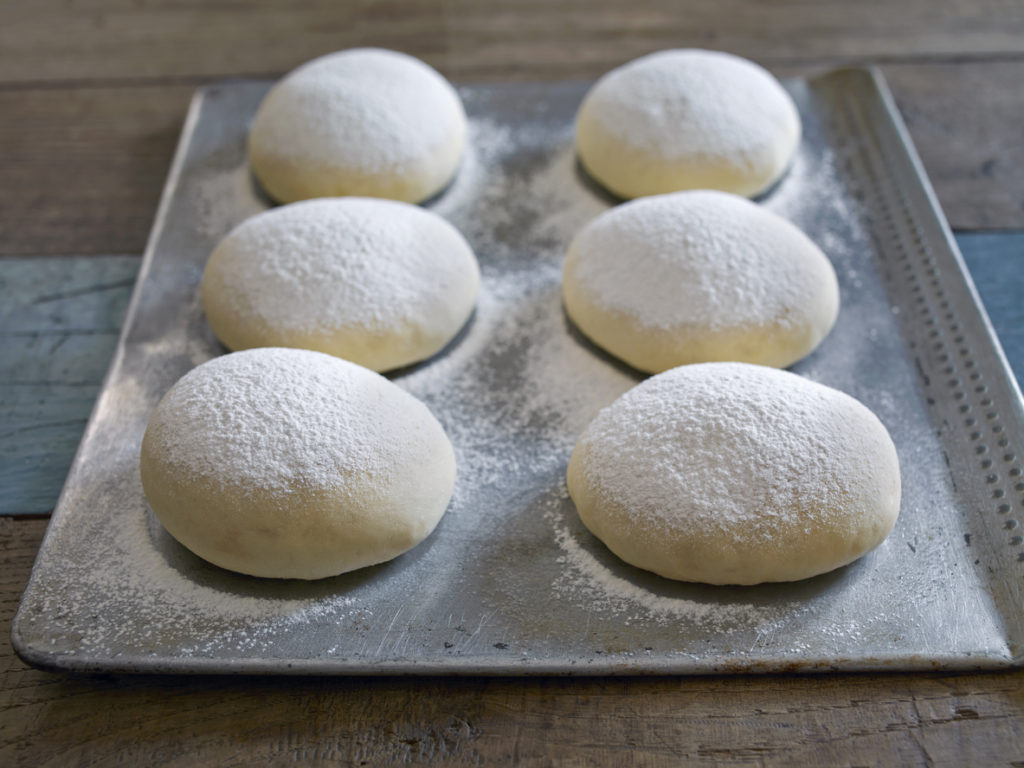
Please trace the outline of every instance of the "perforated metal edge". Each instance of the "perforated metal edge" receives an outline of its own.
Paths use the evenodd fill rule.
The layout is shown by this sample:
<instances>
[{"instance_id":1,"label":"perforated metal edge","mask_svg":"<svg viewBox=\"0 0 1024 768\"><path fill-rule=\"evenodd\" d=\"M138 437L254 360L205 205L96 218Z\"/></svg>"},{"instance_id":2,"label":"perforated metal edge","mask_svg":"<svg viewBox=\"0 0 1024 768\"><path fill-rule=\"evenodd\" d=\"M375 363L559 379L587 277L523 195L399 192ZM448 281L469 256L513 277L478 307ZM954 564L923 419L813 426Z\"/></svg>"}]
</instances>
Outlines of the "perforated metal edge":
<instances>
[{"instance_id":1,"label":"perforated metal edge","mask_svg":"<svg viewBox=\"0 0 1024 768\"><path fill-rule=\"evenodd\" d=\"M913 310L900 315L902 332L913 355L925 399L932 414L954 487L964 502L967 542L978 548L975 566L988 585L1003 621L1015 666L1023 661L1024 621L1019 608L1024 600L1024 450L1024 400L941 209L887 85L878 70L841 70L827 75L845 85L826 92L836 100L829 113L842 122L844 135L862 137L854 155L861 171L853 176L867 183L863 201L875 235L887 238L883 251L893 259L883 274L894 305ZM878 99L862 98L873 90Z\"/></svg>"},{"instance_id":2,"label":"perforated metal edge","mask_svg":"<svg viewBox=\"0 0 1024 768\"><path fill-rule=\"evenodd\" d=\"M977 561L1005 623L1015 665L1021 663L1022 622L1018 609L1024 600L1019 583L1024 555L1017 519L1024 515L1024 479L1018 444L1024 422L1024 402L925 174L883 78L875 70L841 70L818 76L814 81L834 80L838 86L825 95L835 101L830 112L846 136L860 135L863 141L855 155L862 171L860 177L871 184L864 203L879 225L874 236L888 233L887 253L896 254L896 268L884 274L895 306L921 306L917 314L903 317L902 332L913 350L922 385L944 446L953 483L971 511L963 521L985 549ZM11 627L14 650L30 664L49 669L85 672L312 674L343 674L317 660L283 664L274 660L238 662L225 669L222 663L141 658L60 657L25 642L19 630L20 610ZM751 659L741 670L713 665L688 672L859 671L871 670L986 669L1006 666L1000 659L934 656L927 658L835 659L833 663L793 667L775 659ZM471 660L459 668L444 669L444 674L610 674L604 666L583 660L579 667L495 665L491 659L476 666ZM175 184L184 147L203 95L202 89L193 101L150 240L152 245L162 229L168 190ZM384 663L371 670L348 670L360 674L392 674L434 672ZM630 674L679 674L675 665L652 665L646 669L620 669ZM148 246L136 292L149 265L152 248ZM134 295L126 323L127 330L138 297ZM123 354L123 338L116 355Z\"/></svg>"}]
</instances>

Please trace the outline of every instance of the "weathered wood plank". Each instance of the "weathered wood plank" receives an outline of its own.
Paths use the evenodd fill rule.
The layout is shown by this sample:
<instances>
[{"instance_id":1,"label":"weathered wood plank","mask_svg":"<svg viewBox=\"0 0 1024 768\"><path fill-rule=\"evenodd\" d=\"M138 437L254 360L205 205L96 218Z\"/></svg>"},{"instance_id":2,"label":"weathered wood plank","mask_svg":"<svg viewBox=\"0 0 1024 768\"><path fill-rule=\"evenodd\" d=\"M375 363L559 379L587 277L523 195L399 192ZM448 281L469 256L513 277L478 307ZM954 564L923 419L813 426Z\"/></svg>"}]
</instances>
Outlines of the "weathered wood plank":
<instances>
[{"instance_id":1,"label":"weathered wood plank","mask_svg":"<svg viewBox=\"0 0 1024 768\"><path fill-rule=\"evenodd\" d=\"M1018 382L1024 387L1024 232L1012 233L991 233L957 234L957 240L983 303Z\"/></svg>"},{"instance_id":2,"label":"weathered wood plank","mask_svg":"<svg viewBox=\"0 0 1024 768\"><path fill-rule=\"evenodd\" d=\"M1009 765L1024 759L1020 722L1024 722L1024 674L943 676L888 675L597 680L545 679L502 680L418 679L291 680L64 676L28 669L4 642L0 647L0 764L43 766L125 764L156 766L311 763L364 764L442 762L453 765L504 764L628 765L803 764ZM22 296L18 306L4 305L0 325L20 333L56 327L113 329L137 261L124 256L107 259L58 259L0 262L3 296ZM970 235L959 238L983 295L1003 297L989 309L998 328L1019 329L1018 289L1004 281L1023 279L1015 265L1023 235ZM5 637L46 524L42 519L0 519L0 635Z\"/></svg>"},{"instance_id":3,"label":"weathered wood plank","mask_svg":"<svg viewBox=\"0 0 1024 768\"><path fill-rule=\"evenodd\" d=\"M24 514L49 512L53 508L113 353L140 260L134 256L30 260L0 259L0 344L0 449L0 514Z\"/></svg>"},{"instance_id":4,"label":"weathered wood plank","mask_svg":"<svg viewBox=\"0 0 1024 768\"><path fill-rule=\"evenodd\" d=\"M455 78L507 77L540 78L591 77L624 60L662 47L697 46L725 49L771 63L841 61L1024 54L1024 6L1011 0L906 0L897 4L884 0L763 3L756 0L693 0L682 6L673 0L622 3L615 0L495 0L483 3L472 0L317 2L284 4L266 0L225 3L163 2L141 3L122 0L72 4L55 0L15 3L5 2L5 24L0 25L0 82L14 83L145 77L206 78L285 71L314 56L344 47L370 44L401 49L424 58Z\"/></svg>"},{"instance_id":5,"label":"weathered wood plank","mask_svg":"<svg viewBox=\"0 0 1024 768\"><path fill-rule=\"evenodd\" d=\"M7 364L0 371L0 486L6 490L0 501L0 514L46 513L52 509L110 360L139 261L131 257L25 259L0 261L0 294L11 299L0 308L0 358ZM1001 342L1019 380L1024 380L1024 305L1018 298L1024 294L1024 233L958 235L958 240Z\"/></svg>"},{"instance_id":6,"label":"weathered wood plank","mask_svg":"<svg viewBox=\"0 0 1024 768\"><path fill-rule=\"evenodd\" d=\"M422 56L455 80L590 78L647 50L688 44L733 50L793 75L829 63L870 60L895 63L885 69L952 224L958 227L1023 228L1019 115L1024 114L1023 5L1015 0L870 0L864 3L732 0L616 2L609 0L542 2L448 0L281 3L105 0L89 3L0 1L0 255L141 252L191 91L198 82L234 74L276 75L320 53L356 44L384 45ZM70 677L30 670L0 641L0 765L36 766L132 764L157 766L411 763L563 765L794 764L1024 765L1024 673L952 676L862 675L844 677L611 680L299 680ZM1020 251L981 237L960 242L995 321L1013 360L1019 316ZM0 636L5 636L45 527L45 520L0 518ZM68 382L80 370L83 382L104 366L82 346L65 363ZM11 381L6 349L0 389ZM17 354L33 356L46 348L16 347ZM13 328L17 317L3 317L0 328Z\"/></svg>"},{"instance_id":7,"label":"weathered wood plank","mask_svg":"<svg viewBox=\"0 0 1024 768\"><path fill-rule=\"evenodd\" d=\"M0 255L140 253L143 249L193 90L192 86L91 89L55 89L0 91L0 115L17 117L0 121L0 229Z\"/></svg>"},{"instance_id":8,"label":"weathered wood plank","mask_svg":"<svg viewBox=\"0 0 1024 768\"><path fill-rule=\"evenodd\" d=\"M18 255L136 253L143 249L193 86L150 85L145 87L59 88L0 91L0 114L19 115L17 120L0 121L0 176L7 180L0 187L0 256ZM952 226L959 228L1024 228L1024 144L1014 141L1024 109L1024 61L957 65L912 65L884 68Z\"/></svg>"},{"instance_id":9,"label":"weathered wood plank","mask_svg":"<svg viewBox=\"0 0 1024 768\"><path fill-rule=\"evenodd\" d=\"M915 144L952 226L965 229L1024 228L1024 87L1024 62L983 62L969 66L942 64L884 66L884 71Z\"/></svg>"},{"instance_id":10,"label":"weathered wood plank","mask_svg":"<svg viewBox=\"0 0 1024 768\"><path fill-rule=\"evenodd\" d=\"M562 679L303 679L142 677L57 675L27 668L4 642L0 647L0 764L38 768L74 765L216 766L245 765L403 765L435 762L453 766L504 765L636 766L715 765L1015 765L1024 759L1024 672L977 675L868 675L785 677ZM0 635L5 636L46 522L0 518Z\"/></svg>"}]
</instances>

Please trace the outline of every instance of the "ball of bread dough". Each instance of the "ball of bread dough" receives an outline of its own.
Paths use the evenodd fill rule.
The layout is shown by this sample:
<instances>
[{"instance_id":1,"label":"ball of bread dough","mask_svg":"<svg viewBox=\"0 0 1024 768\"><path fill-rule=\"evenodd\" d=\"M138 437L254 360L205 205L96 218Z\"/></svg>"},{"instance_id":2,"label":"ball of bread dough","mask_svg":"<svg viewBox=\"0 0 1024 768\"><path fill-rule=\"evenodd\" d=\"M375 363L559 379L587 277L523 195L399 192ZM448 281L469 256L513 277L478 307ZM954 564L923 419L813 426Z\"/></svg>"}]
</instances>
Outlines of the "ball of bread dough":
<instances>
[{"instance_id":1,"label":"ball of bread dough","mask_svg":"<svg viewBox=\"0 0 1024 768\"><path fill-rule=\"evenodd\" d=\"M714 191L688 191L639 199L611 209L590 222L575 236L569 248L563 274L563 296L566 310L579 329L594 343L640 370L658 373L681 364L716 361L737 361L784 367L809 354L832 328L839 310L838 282L830 262L811 240L792 224L742 197Z\"/></svg>"},{"instance_id":2,"label":"ball of bread dough","mask_svg":"<svg viewBox=\"0 0 1024 768\"><path fill-rule=\"evenodd\" d=\"M237 350L261 346L299 347L330 353L379 371L394 369L430 357L447 344L465 323L474 308L480 275L472 250L459 231L438 215L410 204L370 198L327 198L297 203L263 212L241 223L218 244L206 266L201 287L202 305L214 334L230 349Z\"/></svg>"},{"instance_id":3,"label":"ball of bread dough","mask_svg":"<svg viewBox=\"0 0 1024 768\"><path fill-rule=\"evenodd\" d=\"M579 159L593 178L620 197L630 198L696 188L715 189L754 197L783 175L799 145L801 130L799 115L791 98L772 75L753 62L726 53L692 49L662 51L641 57L604 75L587 94L577 115L576 144Z\"/></svg>"},{"instance_id":4,"label":"ball of bread dough","mask_svg":"<svg viewBox=\"0 0 1024 768\"><path fill-rule=\"evenodd\" d=\"M351 195L389 198L410 202L420 202L441 190L454 176L464 147L467 121L460 98L448 82L430 66L408 55L380 49L365 48L348 50L320 57L294 70L272 88L260 106L250 128L248 149L251 167L268 195L283 203L310 198Z\"/></svg>"},{"instance_id":5,"label":"ball of bread dough","mask_svg":"<svg viewBox=\"0 0 1024 768\"><path fill-rule=\"evenodd\" d=\"M140 464L142 485L152 510L171 535L195 554L223 568L260 577L318 579L389 560L419 544L433 530L446 509L454 487L455 461L452 447L439 423L422 403L376 373L337 358L305 350L264 348L218 357L190 371L169 390L152 414L142 442Z\"/></svg>"},{"instance_id":6,"label":"ball of bread dough","mask_svg":"<svg viewBox=\"0 0 1024 768\"><path fill-rule=\"evenodd\" d=\"M672 579L717 584L751 584L807 578L846 565L878 545L890 533L899 512L901 486L897 452L885 428L868 408L841 392L777 369L738 363L712 363L679 367L646 380L599 413L576 444L568 469L568 488L584 524L617 555L628 563Z\"/></svg>"}]
</instances>

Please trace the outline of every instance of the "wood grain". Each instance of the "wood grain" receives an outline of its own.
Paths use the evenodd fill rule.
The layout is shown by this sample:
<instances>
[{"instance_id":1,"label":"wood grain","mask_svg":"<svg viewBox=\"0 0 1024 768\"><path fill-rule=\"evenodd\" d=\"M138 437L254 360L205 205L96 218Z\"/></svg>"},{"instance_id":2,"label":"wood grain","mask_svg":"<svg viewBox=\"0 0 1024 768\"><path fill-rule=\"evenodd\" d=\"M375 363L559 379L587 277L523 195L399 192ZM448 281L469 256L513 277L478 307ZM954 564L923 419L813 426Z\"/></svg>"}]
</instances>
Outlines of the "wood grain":
<instances>
[{"instance_id":1,"label":"wood grain","mask_svg":"<svg viewBox=\"0 0 1024 768\"><path fill-rule=\"evenodd\" d=\"M1024 672L980 675L847 675L843 676L613 679L329 679L193 678L56 675L26 668L6 643L0 646L0 765L46 766L127 764L151 766L329 764L418 764L624 765L805 764L875 765L880 761L903 765L1012 765L1024 762ZM13 332L62 328L72 333L115 328L137 260L126 257L0 261L0 293L19 300L5 307L0 324ZM0 631L5 637L46 525L45 519L0 518ZM984 294L1022 276L1018 268L1024 234L960 236L968 261L994 282L979 284ZM63 369L50 371L47 356L34 354L11 371L34 371L55 381L92 380L103 367L103 352L95 349L92 360L77 356ZM999 331L1015 330L1020 305L996 303L991 314ZM1024 362L1024 347L1012 346L1011 360ZM0 398L10 384L0 380Z\"/></svg>"},{"instance_id":2,"label":"wood grain","mask_svg":"<svg viewBox=\"0 0 1024 768\"><path fill-rule=\"evenodd\" d=\"M958 235L957 240L976 287L1018 383L1024 384L1024 302L1021 298L1024 294L1024 232L1012 233L979 233Z\"/></svg>"},{"instance_id":3,"label":"wood grain","mask_svg":"<svg viewBox=\"0 0 1024 768\"><path fill-rule=\"evenodd\" d=\"M829 765L1012 765L1024 762L1024 672L977 675L865 675L782 677L574 679L568 678L514 679L300 679L65 676L28 669L5 644L0 649L0 764L39 767L77 765L216 766L311 764L322 765L382 765L386 764L644 766L746 764L766 766ZM46 521L0 519L0 632L7 633L14 608Z\"/></svg>"},{"instance_id":4,"label":"wood grain","mask_svg":"<svg viewBox=\"0 0 1024 768\"><path fill-rule=\"evenodd\" d=\"M192 85L111 88L56 88L0 91L0 115L17 115L17 120L0 120L0 224L0 255L142 253L192 91Z\"/></svg>"},{"instance_id":5,"label":"wood grain","mask_svg":"<svg viewBox=\"0 0 1024 768\"><path fill-rule=\"evenodd\" d=\"M16 259L0 260L0 296L9 297L0 310L0 358L8 362L0 374L0 486L7 491L0 499L0 515L51 512L112 355L139 261L132 257L100 257ZM1024 294L1024 233L961 233L956 237L1017 380L1024 380L1024 305L1018 298Z\"/></svg>"},{"instance_id":6,"label":"wood grain","mask_svg":"<svg viewBox=\"0 0 1024 768\"><path fill-rule=\"evenodd\" d=\"M845 63L881 62L951 223L958 228L1024 228L1024 162L1021 158L1020 120L1024 107L1024 5L1017 0L819 0L695 0L682 4L668 0L489 0L324 0L285 4L269 0L198 3L191 0L97 0L91 3L0 1L0 256L140 254L192 91L199 83L237 75L276 76L313 56L352 45L375 44L419 55L456 81L591 78L630 58L658 48L692 45L729 50L761 61L782 74L801 74ZM1024 765L1024 674L610 679L256 679L63 676L29 669L0 641L0 766L113 765L182 766L450 764L595 765ZM21 372L73 388L95 376L103 356L72 335L53 350L46 339L5 341L2 390ZM982 235L960 241L994 317L1020 317L1012 280L1020 280L1020 239ZM0 517L0 633L6 635L46 525L45 519ZM0 288L0 328L28 328L43 316L6 311L25 283ZM65 298L33 305L41 313L54 306L57 325L78 316ZM54 433L50 461L61 461L61 437ZM82 392L54 393L67 409ZM1020 323L1012 319L1003 340L1019 338ZM0 481L10 497L10 477Z\"/></svg>"},{"instance_id":7,"label":"wood grain","mask_svg":"<svg viewBox=\"0 0 1024 768\"><path fill-rule=\"evenodd\" d=\"M18 121L0 121L0 173L8 182L0 187L0 256L22 255L140 253L144 246L193 86L156 84L143 86L0 90L0 114L18 114ZM1016 139L1024 106L1024 65L1024 61L942 65L904 65L884 68L953 228L1024 228L1024 146Z\"/></svg>"},{"instance_id":8,"label":"wood grain","mask_svg":"<svg viewBox=\"0 0 1024 768\"><path fill-rule=\"evenodd\" d=\"M369 44L400 49L423 58L455 79L591 77L634 56L665 47L698 46L728 50L766 62L839 62L955 56L961 58L1024 54L1024 6L1012 0L917 0L807 1L692 0L684 5L669 0L623 3L612 0L489 0L378 1L282 3L267 0L201 4L184 0L144 3L120 0L70 4L57 0L37 0L27 3L8 0L0 30L0 82L15 83L135 78L214 78L228 75L281 73L312 57L344 47Z\"/></svg>"},{"instance_id":9,"label":"wood grain","mask_svg":"<svg viewBox=\"0 0 1024 768\"><path fill-rule=\"evenodd\" d=\"M1024 87L1024 62L988 62L971 65L943 64L885 66L884 72L934 187L953 227L967 229L1024 228Z\"/></svg>"},{"instance_id":10,"label":"wood grain","mask_svg":"<svg viewBox=\"0 0 1024 768\"><path fill-rule=\"evenodd\" d=\"M5 297L0 309L0 358L6 363L0 370L0 487L5 488L0 500L0 514L32 514L52 511L113 353L140 260L135 257L58 258L34 260L0 259L0 296Z\"/></svg>"}]
</instances>

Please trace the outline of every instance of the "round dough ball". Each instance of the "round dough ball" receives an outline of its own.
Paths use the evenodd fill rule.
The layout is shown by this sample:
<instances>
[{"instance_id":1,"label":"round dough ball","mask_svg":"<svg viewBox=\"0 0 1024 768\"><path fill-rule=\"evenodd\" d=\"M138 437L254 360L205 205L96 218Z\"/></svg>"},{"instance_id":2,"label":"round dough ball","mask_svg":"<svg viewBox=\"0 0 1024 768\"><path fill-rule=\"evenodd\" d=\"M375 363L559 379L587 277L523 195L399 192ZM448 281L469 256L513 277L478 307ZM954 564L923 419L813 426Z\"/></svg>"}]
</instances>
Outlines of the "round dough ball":
<instances>
[{"instance_id":1,"label":"round dough ball","mask_svg":"<svg viewBox=\"0 0 1024 768\"><path fill-rule=\"evenodd\" d=\"M439 423L422 403L381 376L359 366L321 353L292 349L264 348L218 357L190 371L169 390L152 414L142 443L140 465L143 488L152 510L171 535L195 554L223 568L260 577L318 579L386 561L416 546L433 530L446 509L455 483L454 451Z\"/></svg>"},{"instance_id":2,"label":"round dough ball","mask_svg":"<svg viewBox=\"0 0 1024 768\"><path fill-rule=\"evenodd\" d=\"M460 233L440 216L410 204L367 198L329 198L301 202L263 212L241 223L218 244L206 266L201 288L202 304L212 330L227 347L234 350L263 346L299 347L329 353L379 371L397 368L433 356L457 334L473 310L479 286L479 270L472 250Z\"/></svg>"},{"instance_id":3,"label":"round dough ball","mask_svg":"<svg viewBox=\"0 0 1024 768\"><path fill-rule=\"evenodd\" d=\"M593 178L620 197L629 198L695 188L715 189L753 197L764 190L784 174L799 144L801 131L799 115L791 98L772 75L753 62L722 52L686 49L662 51L641 57L604 75L587 94L577 116L576 145L580 161Z\"/></svg>"},{"instance_id":4,"label":"round dough ball","mask_svg":"<svg viewBox=\"0 0 1024 768\"><path fill-rule=\"evenodd\" d=\"M409 202L420 202L441 190L455 174L465 144L466 118L460 98L448 82L430 66L406 54L363 47L322 56L292 71L267 94L251 125L248 146L251 167L268 195L283 203L310 198L351 195L389 198Z\"/></svg>"},{"instance_id":5,"label":"round dough ball","mask_svg":"<svg viewBox=\"0 0 1024 768\"><path fill-rule=\"evenodd\" d=\"M566 310L579 329L597 345L642 371L659 372L682 364L716 361L741 361L784 368L812 352L834 325L839 305L838 282L830 262L808 237L786 220L741 197L714 191L689 191L645 198L618 206L595 218L576 235L569 248L563 274L563 296Z\"/></svg>"},{"instance_id":6,"label":"round dough ball","mask_svg":"<svg viewBox=\"0 0 1024 768\"><path fill-rule=\"evenodd\" d=\"M628 563L672 579L717 584L747 584L804 579L846 565L878 545L890 533L899 512L901 485L897 454L886 429L868 408L845 394L784 371L739 363L711 363L677 368L646 380L599 413L577 443L568 468L568 488L584 524L617 555Z\"/></svg>"}]
</instances>

